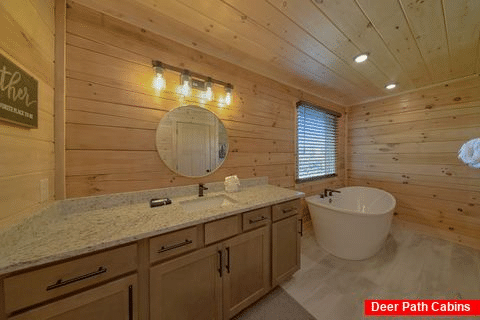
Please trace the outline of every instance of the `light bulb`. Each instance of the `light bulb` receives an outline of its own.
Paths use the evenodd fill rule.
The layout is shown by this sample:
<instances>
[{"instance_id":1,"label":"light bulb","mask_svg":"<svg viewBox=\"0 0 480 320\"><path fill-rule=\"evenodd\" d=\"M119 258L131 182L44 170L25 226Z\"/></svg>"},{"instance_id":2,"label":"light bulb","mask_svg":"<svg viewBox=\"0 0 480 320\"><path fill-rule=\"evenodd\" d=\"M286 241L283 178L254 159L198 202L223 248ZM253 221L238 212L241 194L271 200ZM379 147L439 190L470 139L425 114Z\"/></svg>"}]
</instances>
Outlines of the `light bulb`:
<instances>
[{"instance_id":1,"label":"light bulb","mask_svg":"<svg viewBox=\"0 0 480 320\"><path fill-rule=\"evenodd\" d=\"M231 103L231 93L228 92L225 97L225 103L228 105L232 104Z\"/></svg>"},{"instance_id":2,"label":"light bulb","mask_svg":"<svg viewBox=\"0 0 480 320\"><path fill-rule=\"evenodd\" d=\"M191 76L188 70L186 70L181 74L180 79L181 86L180 93L184 96L189 96L191 92L191 88L190 84L191 80Z\"/></svg>"},{"instance_id":3,"label":"light bulb","mask_svg":"<svg viewBox=\"0 0 480 320\"><path fill-rule=\"evenodd\" d=\"M164 90L166 86L166 82L161 73L157 73L155 77L154 76L153 84L153 88L159 91Z\"/></svg>"},{"instance_id":4,"label":"light bulb","mask_svg":"<svg viewBox=\"0 0 480 320\"><path fill-rule=\"evenodd\" d=\"M395 88L396 86L396 84L394 83L392 83L387 85L384 87L388 90L391 90Z\"/></svg>"},{"instance_id":5,"label":"light bulb","mask_svg":"<svg viewBox=\"0 0 480 320\"><path fill-rule=\"evenodd\" d=\"M209 79L206 83L206 92L204 93L204 97L207 101L211 101L213 99L212 84L211 79Z\"/></svg>"},{"instance_id":6,"label":"light bulb","mask_svg":"<svg viewBox=\"0 0 480 320\"><path fill-rule=\"evenodd\" d=\"M361 63L367 60L368 58L368 54L366 53L362 53L364 54L361 54L355 57L354 60L357 63Z\"/></svg>"},{"instance_id":7,"label":"light bulb","mask_svg":"<svg viewBox=\"0 0 480 320\"><path fill-rule=\"evenodd\" d=\"M232 100L232 87L229 83L225 88L226 95L224 100L226 105L230 105Z\"/></svg>"},{"instance_id":8,"label":"light bulb","mask_svg":"<svg viewBox=\"0 0 480 320\"><path fill-rule=\"evenodd\" d=\"M186 96L190 95L190 90L191 92L189 82L188 80L185 80L182 86L182 87L181 91L182 95Z\"/></svg>"},{"instance_id":9,"label":"light bulb","mask_svg":"<svg viewBox=\"0 0 480 320\"><path fill-rule=\"evenodd\" d=\"M160 91L166 88L166 82L163 76L163 70L164 72L163 64L159 61L154 61L152 62L155 75L152 84L153 88L157 91Z\"/></svg>"}]
</instances>

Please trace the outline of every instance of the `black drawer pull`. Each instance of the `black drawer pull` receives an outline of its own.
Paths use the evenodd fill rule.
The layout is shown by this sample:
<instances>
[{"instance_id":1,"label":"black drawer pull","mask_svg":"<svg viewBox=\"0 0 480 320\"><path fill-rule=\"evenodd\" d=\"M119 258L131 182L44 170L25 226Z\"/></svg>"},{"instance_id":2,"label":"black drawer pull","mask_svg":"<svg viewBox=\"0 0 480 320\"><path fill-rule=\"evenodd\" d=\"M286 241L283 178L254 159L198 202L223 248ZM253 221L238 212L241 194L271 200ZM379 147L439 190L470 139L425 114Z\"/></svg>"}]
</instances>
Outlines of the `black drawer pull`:
<instances>
[{"instance_id":1,"label":"black drawer pull","mask_svg":"<svg viewBox=\"0 0 480 320\"><path fill-rule=\"evenodd\" d=\"M260 218L252 220L253 219L249 219L249 223L251 224L255 223L268 219L267 217L263 216L260 217Z\"/></svg>"},{"instance_id":2,"label":"black drawer pull","mask_svg":"<svg viewBox=\"0 0 480 320\"><path fill-rule=\"evenodd\" d=\"M300 230L300 234L303 238L303 219L299 219L300 223L300 228L301 226Z\"/></svg>"},{"instance_id":3,"label":"black drawer pull","mask_svg":"<svg viewBox=\"0 0 480 320\"><path fill-rule=\"evenodd\" d=\"M127 319L132 320L133 320L133 287L131 284L128 288L128 302L129 318Z\"/></svg>"},{"instance_id":4,"label":"black drawer pull","mask_svg":"<svg viewBox=\"0 0 480 320\"><path fill-rule=\"evenodd\" d=\"M222 255L223 257L223 255L221 250L218 251L219 259L219 269L218 267L219 276L222 277L223 263Z\"/></svg>"},{"instance_id":5,"label":"black drawer pull","mask_svg":"<svg viewBox=\"0 0 480 320\"><path fill-rule=\"evenodd\" d=\"M76 282L90 278L104 273L108 270L104 267L98 267L100 268L96 271L77 277L68 280L62 281L62 279L59 279L55 284L47 286L46 290L48 291L57 288L65 286L73 283Z\"/></svg>"},{"instance_id":6,"label":"black drawer pull","mask_svg":"<svg viewBox=\"0 0 480 320\"><path fill-rule=\"evenodd\" d=\"M226 267L227 273L230 273L230 248L228 247L226 248L227 256L227 260Z\"/></svg>"},{"instance_id":7,"label":"black drawer pull","mask_svg":"<svg viewBox=\"0 0 480 320\"><path fill-rule=\"evenodd\" d=\"M294 208L290 208L288 209L282 209L282 212L285 214L296 211L296 209Z\"/></svg>"},{"instance_id":8,"label":"black drawer pull","mask_svg":"<svg viewBox=\"0 0 480 320\"><path fill-rule=\"evenodd\" d=\"M194 241L187 239L185 241L180 243L165 247L166 246L162 246L160 250L158 250L158 253L161 253L174 249L191 244Z\"/></svg>"}]
</instances>

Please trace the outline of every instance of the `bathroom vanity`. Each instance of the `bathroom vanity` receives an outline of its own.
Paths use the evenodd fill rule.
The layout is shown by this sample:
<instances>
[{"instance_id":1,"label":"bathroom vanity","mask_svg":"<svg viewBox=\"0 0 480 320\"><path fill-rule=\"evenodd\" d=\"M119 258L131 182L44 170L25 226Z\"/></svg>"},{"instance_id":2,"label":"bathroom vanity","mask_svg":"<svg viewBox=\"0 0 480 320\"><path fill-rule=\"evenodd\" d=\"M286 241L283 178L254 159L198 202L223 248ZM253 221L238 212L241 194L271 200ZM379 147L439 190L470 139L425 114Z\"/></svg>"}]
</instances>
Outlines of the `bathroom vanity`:
<instances>
[{"instance_id":1,"label":"bathroom vanity","mask_svg":"<svg viewBox=\"0 0 480 320\"><path fill-rule=\"evenodd\" d=\"M209 188L214 191L205 196L206 202L198 200L198 196L184 195L193 189L184 187L162 190L165 194L178 192L171 205L151 209L144 199L160 192L130 193L122 199L120 195L90 198L70 200L56 204L54 208L0 234L0 244L3 252L0 261L0 288L2 292L0 319L123 319L127 320L140 319L229 319L267 293L274 287L293 274L300 266L300 237L302 230L300 211L300 199L303 193L263 184L244 188L236 194L223 194L214 183ZM195 210L196 200L200 207L215 197L225 197L231 200L229 204Z\"/></svg>"}]
</instances>

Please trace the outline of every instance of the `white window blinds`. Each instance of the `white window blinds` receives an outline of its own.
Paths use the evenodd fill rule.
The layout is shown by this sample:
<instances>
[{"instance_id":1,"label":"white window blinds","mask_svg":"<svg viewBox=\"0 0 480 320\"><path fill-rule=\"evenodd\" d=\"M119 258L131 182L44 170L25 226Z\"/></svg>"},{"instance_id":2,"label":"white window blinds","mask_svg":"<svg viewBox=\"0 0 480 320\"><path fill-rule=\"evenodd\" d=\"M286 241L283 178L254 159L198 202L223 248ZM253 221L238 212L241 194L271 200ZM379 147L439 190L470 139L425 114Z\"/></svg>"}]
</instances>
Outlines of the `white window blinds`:
<instances>
[{"instance_id":1,"label":"white window blinds","mask_svg":"<svg viewBox=\"0 0 480 320\"><path fill-rule=\"evenodd\" d=\"M337 138L337 120L340 114L314 106L305 102L299 102L297 105L297 150L296 173L296 182L304 182L329 177L336 176L336 160Z\"/></svg>"}]
</instances>

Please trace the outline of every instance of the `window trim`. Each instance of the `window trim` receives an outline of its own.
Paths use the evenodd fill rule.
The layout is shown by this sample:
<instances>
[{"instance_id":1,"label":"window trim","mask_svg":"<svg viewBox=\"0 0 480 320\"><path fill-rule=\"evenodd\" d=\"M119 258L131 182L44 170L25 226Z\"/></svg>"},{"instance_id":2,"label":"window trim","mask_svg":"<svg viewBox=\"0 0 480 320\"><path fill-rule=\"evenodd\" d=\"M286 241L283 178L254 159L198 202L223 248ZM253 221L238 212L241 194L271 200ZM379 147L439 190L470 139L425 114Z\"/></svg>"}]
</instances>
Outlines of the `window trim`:
<instances>
[{"instance_id":1,"label":"window trim","mask_svg":"<svg viewBox=\"0 0 480 320\"><path fill-rule=\"evenodd\" d=\"M301 100L296 103L295 122L295 156L296 160L295 167L295 183L298 184L311 182L331 178L338 176L338 150L337 146L339 138L338 129L338 118L336 124L337 128L335 139L336 148L335 149L335 173L331 174L313 177L299 179L298 176L298 122L298 107L302 106L306 106L317 109L328 114L335 116L339 118L342 117L342 114L336 111L325 108L304 100Z\"/></svg>"}]
</instances>

